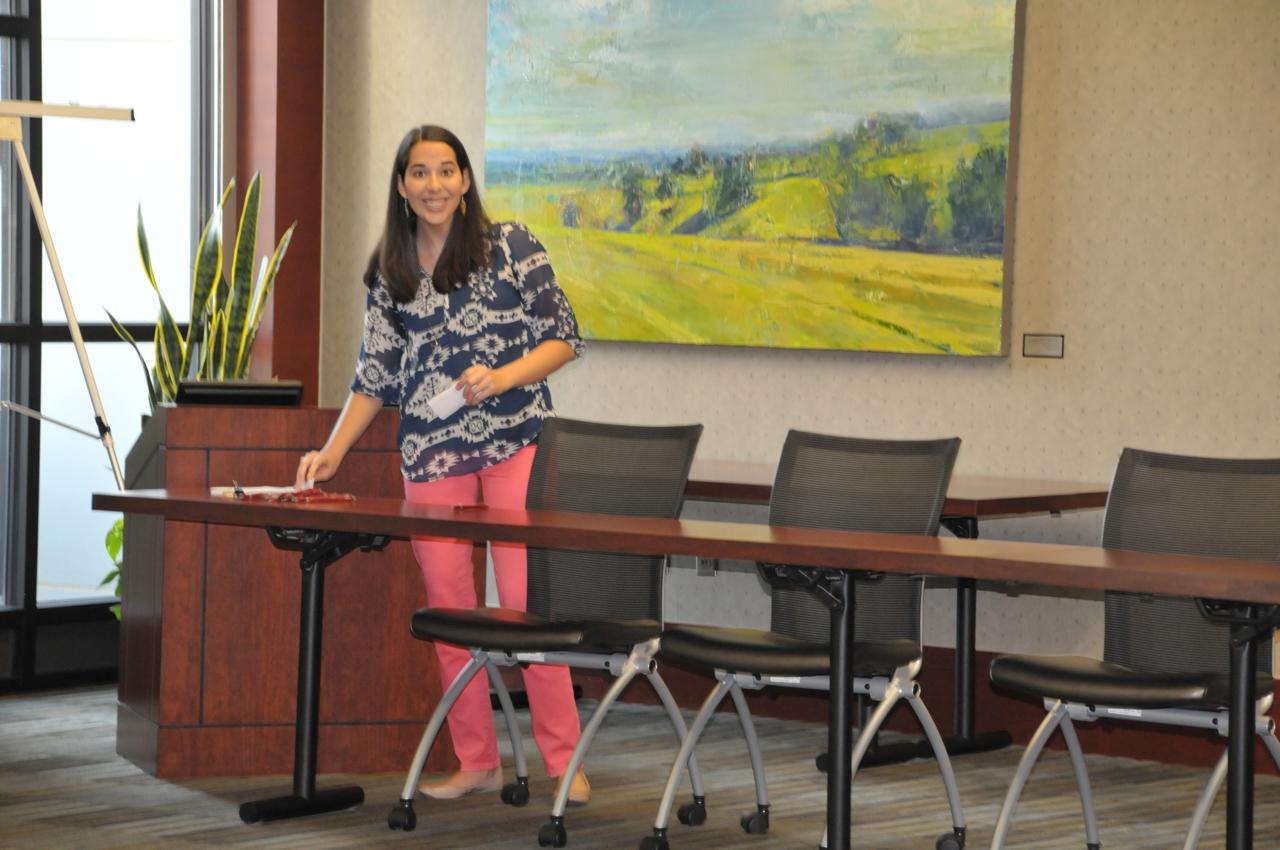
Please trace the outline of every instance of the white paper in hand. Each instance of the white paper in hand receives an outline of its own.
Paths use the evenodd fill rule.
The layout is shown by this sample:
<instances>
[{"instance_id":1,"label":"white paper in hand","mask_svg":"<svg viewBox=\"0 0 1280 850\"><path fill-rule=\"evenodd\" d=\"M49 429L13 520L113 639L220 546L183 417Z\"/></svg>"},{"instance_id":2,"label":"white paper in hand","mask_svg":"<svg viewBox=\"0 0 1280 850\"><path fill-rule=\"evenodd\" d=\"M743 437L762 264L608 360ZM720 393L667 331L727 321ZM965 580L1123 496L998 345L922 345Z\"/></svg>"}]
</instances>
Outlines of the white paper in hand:
<instances>
[{"instance_id":1,"label":"white paper in hand","mask_svg":"<svg viewBox=\"0 0 1280 850\"><path fill-rule=\"evenodd\" d=\"M443 419L453 414L465 404L463 392L454 383L450 383L446 389L436 395L428 401L428 406L437 418Z\"/></svg>"}]
</instances>

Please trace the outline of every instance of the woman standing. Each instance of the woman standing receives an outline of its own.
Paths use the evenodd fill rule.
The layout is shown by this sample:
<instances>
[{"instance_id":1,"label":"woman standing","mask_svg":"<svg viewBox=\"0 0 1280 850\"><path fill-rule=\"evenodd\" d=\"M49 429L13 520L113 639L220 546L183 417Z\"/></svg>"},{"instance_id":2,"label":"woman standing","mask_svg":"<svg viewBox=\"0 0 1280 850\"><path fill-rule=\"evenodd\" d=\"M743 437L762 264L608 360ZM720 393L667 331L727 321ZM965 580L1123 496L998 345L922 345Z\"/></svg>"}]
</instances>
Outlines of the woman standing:
<instances>
[{"instance_id":1,"label":"woman standing","mask_svg":"<svg viewBox=\"0 0 1280 850\"><path fill-rule=\"evenodd\" d=\"M525 227L512 223L491 224L485 215L465 149L453 132L430 124L409 131L395 154L383 235L366 271L367 301L362 346L349 396L325 446L302 457L296 481L329 480L384 404L398 404L401 418L398 436L407 501L427 504L474 505L522 509L542 421L553 414L546 377L582 352L574 311L558 285L544 249ZM447 717L460 770L446 779L420 785L421 792L443 800L502 788L502 772L484 676L470 682ZM532 716L533 732L549 777L564 772L581 731L567 667L532 665L522 669ZM476 608L470 541L417 537L411 542L432 607ZM500 605L516 610L526 609L527 562L523 544L490 543ZM448 686L470 657L464 648L435 643L444 688ZM573 781L569 799L581 803L589 798L589 786L581 770ZM462 407L453 410L434 397L461 394Z\"/></svg>"}]
</instances>

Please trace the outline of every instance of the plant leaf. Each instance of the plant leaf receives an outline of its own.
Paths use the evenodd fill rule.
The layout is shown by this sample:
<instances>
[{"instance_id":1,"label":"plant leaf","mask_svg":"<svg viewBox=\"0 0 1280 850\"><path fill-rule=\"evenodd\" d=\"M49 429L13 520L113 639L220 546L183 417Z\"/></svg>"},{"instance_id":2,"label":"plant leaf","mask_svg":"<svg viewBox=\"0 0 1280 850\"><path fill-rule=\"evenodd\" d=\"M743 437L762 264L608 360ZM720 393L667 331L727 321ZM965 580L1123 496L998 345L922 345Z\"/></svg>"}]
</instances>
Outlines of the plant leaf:
<instances>
[{"instance_id":1,"label":"plant leaf","mask_svg":"<svg viewBox=\"0 0 1280 850\"><path fill-rule=\"evenodd\" d=\"M231 276L231 291L226 309L226 320L224 342L226 348L219 368L218 379L227 378L225 371L229 363L233 368L241 359L240 348L244 338L244 330L253 302L253 267L261 200L261 173L255 173L251 179L246 192L238 229Z\"/></svg>"},{"instance_id":2,"label":"plant leaf","mask_svg":"<svg viewBox=\"0 0 1280 850\"><path fill-rule=\"evenodd\" d=\"M159 301L160 313L156 328L156 341L158 353L163 355L166 366L170 373L181 377L186 360L186 344L157 284L151 264L147 239L140 204L137 215L137 240L142 263L148 280ZM162 399L166 401L172 400L172 394L165 394L166 382L161 380ZM174 392L176 392L176 376L173 382ZM159 355L156 361L158 366L161 360Z\"/></svg>"},{"instance_id":3,"label":"plant leaf","mask_svg":"<svg viewBox=\"0 0 1280 850\"><path fill-rule=\"evenodd\" d=\"M209 305L210 298L214 295L214 284L220 278L223 260L221 229L221 208L212 213L205 225L196 249L196 256L193 268L190 327L194 329ZM189 329L188 345L193 338Z\"/></svg>"},{"instance_id":4,"label":"plant leaf","mask_svg":"<svg viewBox=\"0 0 1280 850\"><path fill-rule=\"evenodd\" d=\"M137 238L141 259L145 273L153 289L160 292L156 282L149 254L149 249L140 203L137 210Z\"/></svg>"},{"instance_id":5,"label":"plant leaf","mask_svg":"<svg viewBox=\"0 0 1280 850\"><path fill-rule=\"evenodd\" d=\"M227 316L225 312L220 312L213 317L214 324L213 335L211 372L214 378L221 381L224 377L227 348Z\"/></svg>"},{"instance_id":6,"label":"plant leaf","mask_svg":"<svg viewBox=\"0 0 1280 850\"><path fill-rule=\"evenodd\" d=\"M212 313L203 318L201 329L200 355L197 367L197 377L202 380L208 380L212 375L213 348L216 337L214 326L217 315Z\"/></svg>"},{"instance_id":7,"label":"plant leaf","mask_svg":"<svg viewBox=\"0 0 1280 850\"><path fill-rule=\"evenodd\" d=\"M194 370L197 376L204 377L202 370L207 359L206 316L216 308L219 293L217 283L221 280L224 258L222 228L225 204L235 186L235 181L233 177L224 188L218 204L209 216L198 242L192 276L191 313L187 336L187 360L184 364L184 373L193 367L189 360L193 355L192 347L198 345L200 354Z\"/></svg>"},{"instance_id":8,"label":"plant leaf","mask_svg":"<svg viewBox=\"0 0 1280 850\"><path fill-rule=\"evenodd\" d=\"M216 288L217 292L215 304L223 305L212 310L209 314L208 348L209 352L206 377L211 380L220 378L221 365L224 361L225 343L225 327L227 319L227 312L224 306L229 303L230 289L224 276L220 280Z\"/></svg>"},{"instance_id":9,"label":"plant leaf","mask_svg":"<svg viewBox=\"0 0 1280 850\"><path fill-rule=\"evenodd\" d=\"M146 381L151 413L154 413L158 402L154 383L151 378L150 370L147 366L135 339L129 332L109 311L105 311L109 318L110 323L117 336L131 345L142 367Z\"/></svg>"},{"instance_id":10,"label":"plant leaf","mask_svg":"<svg viewBox=\"0 0 1280 850\"><path fill-rule=\"evenodd\" d=\"M211 313L208 318L205 328L205 341L201 355L199 367L199 377L203 380L213 380L216 376L216 364L218 337L218 329L220 318L219 313Z\"/></svg>"},{"instance_id":11,"label":"plant leaf","mask_svg":"<svg viewBox=\"0 0 1280 850\"><path fill-rule=\"evenodd\" d=\"M169 358L167 347L162 342L162 323L158 321L154 332L155 362L154 370L161 400L171 402L176 395L177 381L173 369L173 365Z\"/></svg>"},{"instance_id":12,"label":"plant leaf","mask_svg":"<svg viewBox=\"0 0 1280 850\"><path fill-rule=\"evenodd\" d=\"M275 280L290 244L292 236L297 225L296 220L282 235L272 256L260 276L251 317L245 328L240 357L236 365L236 377L244 377L248 370L250 354L264 313L265 303L272 290Z\"/></svg>"},{"instance_id":13,"label":"plant leaf","mask_svg":"<svg viewBox=\"0 0 1280 850\"><path fill-rule=\"evenodd\" d=\"M119 566L123 542L123 533L124 521L123 517L118 517L106 534L104 541L107 552L113 563ZM104 585L110 576L103 581ZM118 574L118 570L114 571Z\"/></svg>"},{"instance_id":14,"label":"plant leaf","mask_svg":"<svg viewBox=\"0 0 1280 850\"><path fill-rule=\"evenodd\" d=\"M260 260L252 295L249 302L251 308L241 329L240 339L233 346L237 353L235 362L229 363L230 379L242 379L246 376L249 358L251 354L252 341L256 333L255 323L260 305L258 294L262 292L266 279L269 261L265 255Z\"/></svg>"}]
</instances>

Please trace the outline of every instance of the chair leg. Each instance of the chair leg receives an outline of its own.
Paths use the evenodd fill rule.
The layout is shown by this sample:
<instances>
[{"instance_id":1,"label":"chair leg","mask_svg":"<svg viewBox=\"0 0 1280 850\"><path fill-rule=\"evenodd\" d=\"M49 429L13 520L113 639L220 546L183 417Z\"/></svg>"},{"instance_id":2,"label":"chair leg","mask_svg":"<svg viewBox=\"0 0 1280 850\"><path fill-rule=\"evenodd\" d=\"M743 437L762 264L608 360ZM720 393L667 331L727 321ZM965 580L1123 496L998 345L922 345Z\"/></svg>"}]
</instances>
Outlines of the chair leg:
<instances>
[{"instance_id":1,"label":"chair leg","mask_svg":"<svg viewBox=\"0 0 1280 850\"><path fill-rule=\"evenodd\" d=\"M746 742L753 772L756 794L757 814L763 813L765 817L765 824L767 828L767 814L769 803L766 779L758 737L750 711L741 688L736 686L730 690Z\"/></svg>"},{"instance_id":2,"label":"chair leg","mask_svg":"<svg viewBox=\"0 0 1280 850\"><path fill-rule=\"evenodd\" d=\"M1226 775L1228 764L1228 756L1225 750L1220 757L1202 789L1196 805L1184 844L1184 850L1195 850L1199 843L1213 803L1219 792ZM1269 721L1259 735L1274 763L1280 768L1280 743ZM1259 720L1264 722L1269 719L1261 715Z\"/></svg>"},{"instance_id":3,"label":"chair leg","mask_svg":"<svg viewBox=\"0 0 1280 850\"><path fill-rule=\"evenodd\" d=\"M1277 767L1280 768L1280 740L1278 740L1273 727L1269 725L1267 731L1259 733L1263 743L1268 751Z\"/></svg>"},{"instance_id":4,"label":"chair leg","mask_svg":"<svg viewBox=\"0 0 1280 850\"><path fill-rule=\"evenodd\" d=\"M551 814L552 821L562 820L567 807L569 792L574 778L596 733L603 722L608 710L639 671L635 662L634 650L624 664L618 676L592 712L567 765L559 780Z\"/></svg>"},{"instance_id":5,"label":"chair leg","mask_svg":"<svg viewBox=\"0 0 1280 850\"><path fill-rule=\"evenodd\" d=\"M488 661L488 654L481 650L473 650L471 659L459 672L442 697L432 714L419 744L401 794L401 801L411 803L415 796L418 783L429 752L440 729L444 723L448 713L465 687L477 673L484 669Z\"/></svg>"},{"instance_id":6,"label":"chair leg","mask_svg":"<svg viewBox=\"0 0 1280 850\"><path fill-rule=\"evenodd\" d=\"M657 671L646 672L646 676L665 709L680 744L684 741L688 734L687 726L677 704L661 676ZM695 755L691 753L687 764L693 796L697 799L705 798L705 794Z\"/></svg>"},{"instance_id":7,"label":"chair leg","mask_svg":"<svg viewBox=\"0 0 1280 850\"><path fill-rule=\"evenodd\" d=\"M901 697L901 690L892 682L886 689L884 698L879 701L864 725L853 745L851 756L851 781L856 781L856 776L859 766L867 751L876 741L878 732L892 709Z\"/></svg>"},{"instance_id":8,"label":"chair leg","mask_svg":"<svg viewBox=\"0 0 1280 850\"><path fill-rule=\"evenodd\" d=\"M1228 757L1225 749L1207 779L1198 798L1183 846L1185 850L1194 850L1198 844L1209 815L1212 804L1220 789L1226 774L1228 763Z\"/></svg>"},{"instance_id":9,"label":"chair leg","mask_svg":"<svg viewBox=\"0 0 1280 850\"><path fill-rule=\"evenodd\" d=\"M930 744L942 778L950 807L953 829L962 844L966 826L953 767L944 742L927 708L919 696L919 685L912 681L911 688L904 695L921 725Z\"/></svg>"},{"instance_id":10,"label":"chair leg","mask_svg":"<svg viewBox=\"0 0 1280 850\"><path fill-rule=\"evenodd\" d=\"M998 818L990 850L999 850L1003 848L1017 802L1041 751L1059 724L1067 715L1065 706L1058 701L1047 714L1033 737L1029 742L1005 797Z\"/></svg>"},{"instance_id":11,"label":"chair leg","mask_svg":"<svg viewBox=\"0 0 1280 850\"><path fill-rule=\"evenodd\" d=\"M653 826L654 836L664 840L670 813L683 767L691 757L698 739L720 703L736 684L732 673L726 673L705 699L686 736L670 772Z\"/></svg>"},{"instance_id":12,"label":"chair leg","mask_svg":"<svg viewBox=\"0 0 1280 850\"><path fill-rule=\"evenodd\" d=\"M1084 817L1086 834L1086 846L1091 850L1097 850L1100 846L1094 804L1084 758L1070 716L1064 714L1060 727L1066 744L1076 778Z\"/></svg>"},{"instance_id":13,"label":"chair leg","mask_svg":"<svg viewBox=\"0 0 1280 850\"><path fill-rule=\"evenodd\" d=\"M528 772L523 743L518 721L510 695L496 666L487 657L485 666L491 686L496 693L502 710L515 762L515 782L504 785L501 794L502 801L510 805L524 806L528 801Z\"/></svg>"},{"instance_id":14,"label":"chair leg","mask_svg":"<svg viewBox=\"0 0 1280 850\"><path fill-rule=\"evenodd\" d=\"M889 712L901 697L901 690L897 683L893 682L886 689L884 699L878 703L871 715L864 724L857 739L854 744L851 756L851 781L855 780L858 768L867 751L876 740L877 732L887 717ZM819 845L820 850L824 850L828 845L828 834L824 826L824 832Z\"/></svg>"}]
</instances>

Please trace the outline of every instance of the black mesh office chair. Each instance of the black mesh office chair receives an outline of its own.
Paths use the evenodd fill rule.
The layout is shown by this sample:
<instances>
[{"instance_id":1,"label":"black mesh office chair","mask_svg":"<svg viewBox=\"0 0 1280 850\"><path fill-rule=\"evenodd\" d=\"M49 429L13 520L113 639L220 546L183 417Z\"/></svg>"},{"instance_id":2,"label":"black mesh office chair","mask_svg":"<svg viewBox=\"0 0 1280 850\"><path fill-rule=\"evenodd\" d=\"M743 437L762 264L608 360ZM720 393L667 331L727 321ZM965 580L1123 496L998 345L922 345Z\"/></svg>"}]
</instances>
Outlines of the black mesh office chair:
<instances>
[{"instance_id":1,"label":"black mesh office chair","mask_svg":"<svg viewBox=\"0 0 1280 850\"><path fill-rule=\"evenodd\" d=\"M663 557L528 548L527 613L501 609L422 609L413 614L411 630L415 637L471 647L472 658L442 696L423 735L397 805L387 817L390 828L410 830L417 824L412 801L431 745L459 693L476 674L485 669L503 709L516 763L516 781L502 788L501 797L508 804L523 805L528 801L528 776L518 724L497 667L535 663L558 664L608 671L617 678L592 714L558 786L550 822L539 831L539 844L561 847L568 841L563 822L570 784L609 707L635 675L645 675L663 704L680 742L686 734L685 723L654 662L662 621ZM593 423L556 418L547 422L540 436L526 499L526 508L669 518L678 516L701 426L646 427ZM701 789L695 761L688 760L691 782Z\"/></svg>"},{"instance_id":2,"label":"black mesh office chair","mask_svg":"<svg viewBox=\"0 0 1280 850\"><path fill-rule=\"evenodd\" d=\"M1026 748L999 815L992 848L1003 848L1019 795L1046 741L1060 728L1069 753L1081 799L1088 848L1096 850L1100 844L1089 781L1073 722L1092 722L1100 718L1166 724L1228 733L1229 675L1228 624L1207 620L1195 599L1108 592L1104 604L1105 631L1103 657L1002 655L993 660L989 675L996 686L1043 699L1048 714ZM1195 458L1127 449L1122 453L1107 503L1102 546L1106 548L1280 561L1280 461ZM1271 641L1258 644L1256 730L1279 767L1280 749L1269 712L1273 692ZM1227 769L1226 749L1208 779L1194 811L1184 847L1194 849Z\"/></svg>"},{"instance_id":3,"label":"black mesh office chair","mask_svg":"<svg viewBox=\"0 0 1280 850\"><path fill-rule=\"evenodd\" d=\"M769 520L771 525L928 535L936 535L959 440L903 441L855 439L791 431L786 438L772 492ZM702 705L669 776L652 835L641 840L641 850L665 850L668 846L667 825L684 761L691 757L700 735L726 694L733 698L746 740L756 785L757 809L743 816L740 824L747 833L765 833L769 824L769 805L760 749L742 690L776 686L822 690L829 689L829 608L813 587L804 587L803 570L761 564L761 575L773 586L771 630L703 626L673 626L663 631L660 655L714 668L717 684ZM879 702L852 749L853 773L896 701L906 699L925 730L939 765L951 811L953 830L939 839L939 846L962 847L965 826L954 775L941 737L921 699L915 677L921 667L921 608L923 579L905 574L857 580L854 661L854 692ZM702 823L706 803L695 787L693 802L681 806L677 817L686 824Z\"/></svg>"}]
</instances>

